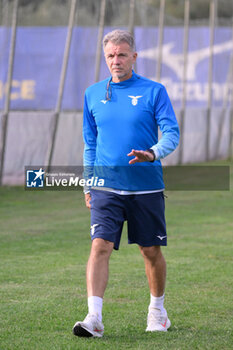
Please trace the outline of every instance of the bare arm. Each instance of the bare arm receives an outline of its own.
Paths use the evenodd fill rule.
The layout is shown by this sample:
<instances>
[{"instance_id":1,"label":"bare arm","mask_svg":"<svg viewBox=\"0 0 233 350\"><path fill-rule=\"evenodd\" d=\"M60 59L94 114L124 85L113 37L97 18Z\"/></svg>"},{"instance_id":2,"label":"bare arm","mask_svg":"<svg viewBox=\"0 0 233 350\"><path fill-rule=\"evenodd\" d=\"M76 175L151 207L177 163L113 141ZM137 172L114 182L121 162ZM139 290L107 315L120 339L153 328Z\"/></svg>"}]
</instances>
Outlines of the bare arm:
<instances>
[{"instance_id":1,"label":"bare arm","mask_svg":"<svg viewBox=\"0 0 233 350\"><path fill-rule=\"evenodd\" d=\"M87 208L90 209L91 208L90 199L91 201L91 196L89 192L87 193L85 193L85 203Z\"/></svg>"}]
</instances>

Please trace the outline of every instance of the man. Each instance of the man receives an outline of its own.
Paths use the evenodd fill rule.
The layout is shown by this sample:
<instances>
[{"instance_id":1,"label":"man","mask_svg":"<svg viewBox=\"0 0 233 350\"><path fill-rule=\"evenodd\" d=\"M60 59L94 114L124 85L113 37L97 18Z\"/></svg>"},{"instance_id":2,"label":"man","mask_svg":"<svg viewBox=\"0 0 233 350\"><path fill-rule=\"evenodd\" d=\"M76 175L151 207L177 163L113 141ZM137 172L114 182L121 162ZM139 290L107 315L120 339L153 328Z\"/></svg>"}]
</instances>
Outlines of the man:
<instances>
[{"instance_id":1,"label":"man","mask_svg":"<svg viewBox=\"0 0 233 350\"><path fill-rule=\"evenodd\" d=\"M121 233L124 220L128 221L128 243L137 243L144 259L146 272L151 296L148 314L146 331L167 331L171 324L163 304L164 299L166 272L166 263L160 247L167 244L166 228L165 224L162 169L159 159L165 157L175 149L179 141L179 130L175 115L165 89L161 84L152 81L136 74L132 69L137 57L133 37L128 31L116 30L104 36L103 43L105 59L111 74L111 78L100 82L88 88L85 95L83 130L85 147L84 152L84 166L88 168L89 176L100 176L105 180L104 188L97 188L86 191L85 196L86 206L91 209L91 231L92 245L86 273L88 300L88 314L83 322L77 321L73 328L73 333L78 336L91 337L102 337L104 330L102 319L102 307L104 294L107 284L109 259L113 249L119 249ZM158 142L158 125L162 133L162 138Z\"/></svg>"}]
</instances>

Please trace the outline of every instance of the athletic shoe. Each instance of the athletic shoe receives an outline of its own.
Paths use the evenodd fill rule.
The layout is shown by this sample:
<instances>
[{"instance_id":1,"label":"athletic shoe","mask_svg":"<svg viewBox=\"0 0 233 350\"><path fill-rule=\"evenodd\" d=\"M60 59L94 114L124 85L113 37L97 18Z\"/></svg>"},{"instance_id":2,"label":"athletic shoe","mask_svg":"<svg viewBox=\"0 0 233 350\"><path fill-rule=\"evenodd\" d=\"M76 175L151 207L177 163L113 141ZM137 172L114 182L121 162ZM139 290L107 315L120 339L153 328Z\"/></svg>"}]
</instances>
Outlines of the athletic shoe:
<instances>
[{"instance_id":1,"label":"athletic shoe","mask_svg":"<svg viewBox=\"0 0 233 350\"><path fill-rule=\"evenodd\" d=\"M167 313L165 309L164 310L162 313L161 310L157 309L151 309L148 314L147 321L147 326L146 331L148 332L161 331L166 332L167 330L171 325L171 323L167 316Z\"/></svg>"},{"instance_id":2,"label":"athletic shoe","mask_svg":"<svg viewBox=\"0 0 233 350\"><path fill-rule=\"evenodd\" d=\"M76 322L73 328L73 334L80 337L102 337L104 332L104 325L99 320L97 314L88 314L84 320L83 322L77 321L79 322Z\"/></svg>"}]
</instances>

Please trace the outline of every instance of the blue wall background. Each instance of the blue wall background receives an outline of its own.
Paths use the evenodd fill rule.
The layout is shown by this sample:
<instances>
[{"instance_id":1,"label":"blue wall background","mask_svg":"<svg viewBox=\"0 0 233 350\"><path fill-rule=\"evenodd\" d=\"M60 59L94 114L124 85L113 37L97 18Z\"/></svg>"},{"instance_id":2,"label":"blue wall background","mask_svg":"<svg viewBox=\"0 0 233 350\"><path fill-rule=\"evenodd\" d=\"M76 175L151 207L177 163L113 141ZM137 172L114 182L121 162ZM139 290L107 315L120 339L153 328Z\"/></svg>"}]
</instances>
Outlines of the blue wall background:
<instances>
[{"instance_id":1,"label":"blue wall background","mask_svg":"<svg viewBox=\"0 0 233 350\"><path fill-rule=\"evenodd\" d=\"M11 100L11 109L18 110L51 110L55 109L67 29L63 27L19 27L17 31L16 51L13 78ZM83 100L85 90L89 85L94 83L95 59L98 29L94 27L76 27L74 28L62 107L65 110L82 110ZM207 106L208 88L209 36L209 28L205 27L190 27L187 97L187 105L193 107L203 107ZM166 27L164 31L164 44L161 80L165 85L173 103L174 107L180 107L182 93L183 45L183 27ZM229 72L230 60L230 55L233 49L231 28L222 28L215 29L215 39L213 69L213 104L220 107L223 102L224 90ZM147 77L155 80L158 36L157 28L135 27L135 34L137 50L139 54L137 62L137 72ZM0 110L4 105L4 93L8 63L10 30L1 26L0 31ZM104 79L109 75L102 55L100 79ZM113 28L105 28L105 33L111 30Z\"/></svg>"}]
</instances>

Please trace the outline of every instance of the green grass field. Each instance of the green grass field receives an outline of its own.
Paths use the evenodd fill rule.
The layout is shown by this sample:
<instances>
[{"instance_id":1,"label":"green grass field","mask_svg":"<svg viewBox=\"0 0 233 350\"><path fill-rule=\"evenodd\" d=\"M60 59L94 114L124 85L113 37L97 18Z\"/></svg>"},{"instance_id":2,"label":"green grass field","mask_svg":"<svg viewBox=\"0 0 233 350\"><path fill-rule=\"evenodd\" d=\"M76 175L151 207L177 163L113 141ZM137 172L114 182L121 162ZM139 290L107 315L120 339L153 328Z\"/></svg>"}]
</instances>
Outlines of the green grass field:
<instances>
[{"instance_id":1,"label":"green grass field","mask_svg":"<svg viewBox=\"0 0 233 350\"><path fill-rule=\"evenodd\" d=\"M90 247L89 228L89 211L85 208L82 192L40 192L26 191L20 187L2 187L0 193L0 350L7 350L94 349L106 349L110 350L127 349L165 349L173 350L200 349L220 350L233 348L232 326L233 322L232 293L233 271L232 267L233 213L233 190L221 192L167 192L166 207L167 227L169 239L167 247L163 249L167 262L167 284L165 305L172 323L171 329L166 333L149 334L145 332L149 292L144 271L143 260L136 245L128 246L127 241L126 230L123 235L120 250L112 255L110 265L110 279L104 302L103 317L105 332L103 339L81 339L72 335L73 324L86 316L87 309L86 302L85 269ZM233 179L233 169L231 168L231 182Z\"/></svg>"}]
</instances>

